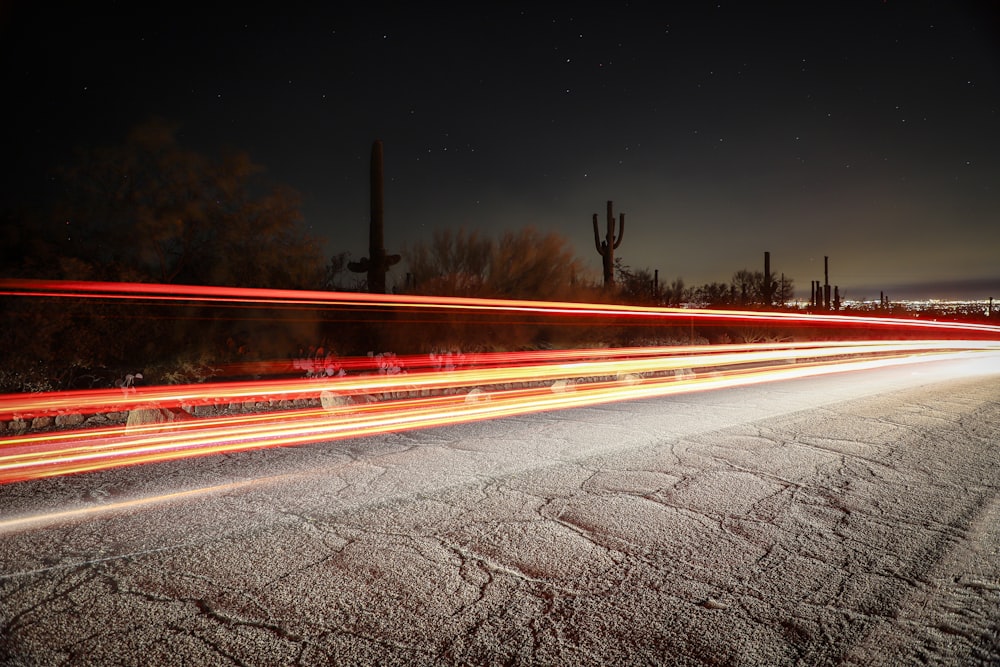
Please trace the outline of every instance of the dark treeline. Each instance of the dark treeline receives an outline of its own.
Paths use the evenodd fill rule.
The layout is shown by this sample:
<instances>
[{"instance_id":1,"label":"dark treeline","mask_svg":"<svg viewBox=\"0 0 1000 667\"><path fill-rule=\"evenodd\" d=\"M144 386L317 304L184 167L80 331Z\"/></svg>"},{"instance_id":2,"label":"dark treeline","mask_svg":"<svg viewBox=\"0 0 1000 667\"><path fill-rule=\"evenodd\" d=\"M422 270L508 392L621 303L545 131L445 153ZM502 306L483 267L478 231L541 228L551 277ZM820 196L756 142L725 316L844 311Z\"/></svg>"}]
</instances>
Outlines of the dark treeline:
<instances>
[{"instance_id":1,"label":"dark treeline","mask_svg":"<svg viewBox=\"0 0 1000 667\"><path fill-rule=\"evenodd\" d=\"M792 278L771 271L766 279L764 271L738 270L732 276L729 282L714 282L688 287L680 276L668 283L660 283L658 272L647 269L634 270L617 260L617 283L623 301L634 304L676 307L762 309L787 309L794 298L794 283Z\"/></svg>"},{"instance_id":2,"label":"dark treeline","mask_svg":"<svg viewBox=\"0 0 1000 667\"><path fill-rule=\"evenodd\" d=\"M71 164L51 174L54 191L44 209L5 212L1 221L3 277L18 278L292 288L319 288L325 276L321 244L303 232L298 195L288 188L266 182L261 168L240 152L213 159L179 145L175 126L155 119L134 129L121 145L80 150ZM0 339L0 391L22 391L107 383L117 376L149 366L169 367L178 380L188 378L176 369L211 365L238 355L251 328L260 347L270 341L285 349L295 335L281 334L296 318L286 313L268 313L190 304L175 306L151 302L10 297L3 301L5 316Z\"/></svg>"}]
</instances>

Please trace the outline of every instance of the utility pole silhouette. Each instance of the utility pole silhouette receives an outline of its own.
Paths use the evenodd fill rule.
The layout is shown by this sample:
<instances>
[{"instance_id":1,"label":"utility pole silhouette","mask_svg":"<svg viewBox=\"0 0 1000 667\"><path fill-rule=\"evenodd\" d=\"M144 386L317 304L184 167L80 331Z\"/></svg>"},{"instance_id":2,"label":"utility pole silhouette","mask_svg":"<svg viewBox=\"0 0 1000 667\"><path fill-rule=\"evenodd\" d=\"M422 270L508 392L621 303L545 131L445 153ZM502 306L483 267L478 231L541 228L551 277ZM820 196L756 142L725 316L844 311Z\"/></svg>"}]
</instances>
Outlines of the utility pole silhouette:
<instances>
[{"instance_id":1,"label":"utility pole silhouette","mask_svg":"<svg viewBox=\"0 0 1000 667\"><path fill-rule=\"evenodd\" d=\"M826 310L830 310L831 304L831 288L829 282L828 257L824 255L824 274L823 297L823 308Z\"/></svg>"},{"instance_id":2,"label":"utility pole silhouette","mask_svg":"<svg viewBox=\"0 0 1000 667\"><path fill-rule=\"evenodd\" d=\"M773 305L774 295L776 285L774 283L771 278L770 261L770 252L764 251L764 270L762 290L763 292L762 296L764 301L764 305L769 308Z\"/></svg>"}]
</instances>

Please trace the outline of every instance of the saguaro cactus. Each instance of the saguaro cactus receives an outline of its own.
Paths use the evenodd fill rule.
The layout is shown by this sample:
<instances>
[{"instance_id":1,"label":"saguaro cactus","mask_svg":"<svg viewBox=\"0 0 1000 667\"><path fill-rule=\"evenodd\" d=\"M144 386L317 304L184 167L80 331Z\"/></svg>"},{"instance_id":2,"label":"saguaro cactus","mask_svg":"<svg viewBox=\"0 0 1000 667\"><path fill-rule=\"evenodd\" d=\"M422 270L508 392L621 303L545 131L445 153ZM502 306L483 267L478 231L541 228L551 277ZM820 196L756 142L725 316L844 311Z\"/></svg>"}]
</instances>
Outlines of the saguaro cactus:
<instances>
[{"instance_id":1,"label":"saguaro cactus","mask_svg":"<svg viewBox=\"0 0 1000 667\"><path fill-rule=\"evenodd\" d=\"M620 213L618 235L615 239L615 221L613 213L613 201L607 201L607 230L605 240L601 241L598 229L598 214L593 214L593 228L596 251L602 256L604 283L605 288L614 286L614 250L618 248L622 241L624 230L624 213Z\"/></svg>"},{"instance_id":2,"label":"saguaro cactus","mask_svg":"<svg viewBox=\"0 0 1000 667\"><path fill-rule=\"evenodd\" d=\"M385 276L389 268L400 261L400 255L387 255L384 247L383 160L383 147L381 139L373 143L371 154L370 179L370 195L371 209L369 240L369 256L361 258L360 262L350 262L348 267L352 272L367 273L367 286L370 293L385 293Z\"/></svg>"}]
</instances>

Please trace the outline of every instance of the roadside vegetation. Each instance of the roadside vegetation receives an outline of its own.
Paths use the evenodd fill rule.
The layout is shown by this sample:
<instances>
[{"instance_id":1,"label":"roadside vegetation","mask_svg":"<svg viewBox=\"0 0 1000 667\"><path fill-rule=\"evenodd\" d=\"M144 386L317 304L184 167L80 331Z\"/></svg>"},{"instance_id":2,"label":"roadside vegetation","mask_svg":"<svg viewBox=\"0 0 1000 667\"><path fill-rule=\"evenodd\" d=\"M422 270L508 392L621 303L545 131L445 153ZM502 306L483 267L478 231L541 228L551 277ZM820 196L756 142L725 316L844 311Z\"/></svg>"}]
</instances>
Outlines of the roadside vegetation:
<instances>
[{"instance_id":1,"label":"roadside vegetation","mask_svg":"<svg viewBox=\"0 0 1000 667\"><path fill-rule=\"evenodd\" d=\"M181 146L175 125L156 119L134 129L120 145L80 150L74 162L53 175L53 193L44 208L0 212L1 277L349 291L366 291L365 275L357 273L348 250L324 257L324 241L306 234L296 191L267 181L263 169L242 152L209 157ZM567 347L785 340L802 332L761 331L735 327L705 329L626 326L620 322L529 316L330 310L283 310L143 300L0 297L5 323L0 329L0 394L114 386L133 376L153 385L217 380L239 364L258 360L303 359L316 349L333 358L387 353L444 355L451 353ZM709 308L780 309L794 298L792 278L739 268L727 281L688 287L680 277L661 283L657 271L630 267L618 256L610 283L590 271L566 237L531 226L490 236L463 229L437 229L428 238L402 249L403 267L388 275L388 291L409 294Z\"/></svg>"}]
</instances>

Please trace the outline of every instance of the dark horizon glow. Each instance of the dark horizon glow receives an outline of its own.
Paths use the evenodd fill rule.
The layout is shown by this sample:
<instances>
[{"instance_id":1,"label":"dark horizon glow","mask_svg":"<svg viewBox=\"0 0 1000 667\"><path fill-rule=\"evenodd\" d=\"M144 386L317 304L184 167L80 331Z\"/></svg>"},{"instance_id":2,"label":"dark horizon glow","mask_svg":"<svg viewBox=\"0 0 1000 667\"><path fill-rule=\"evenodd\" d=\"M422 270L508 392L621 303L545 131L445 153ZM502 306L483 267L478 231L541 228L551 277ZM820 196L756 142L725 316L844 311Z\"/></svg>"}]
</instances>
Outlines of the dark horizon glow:
<instances>
[{"instance_id":1,"label":"dark horizon glow","mask_svg":"<svg viewBox=\"0 0 1000 667\"><path fill-rule=\"evenodd\" d=\"M612 200L629 221L618 255L629 267L659 269L661 281L727 282L738 269L761 270L763 251L770 251L773 271L793 277L798 298L807 300L810 281L823 278L823 256L830 256L830 281L845 298L1000 298L1000 185L1000 40L995 3L859 1L808 3L694 3L581 6L423 3L401 8L375 2L297 10L156 11L148 7L69 3L57 7L21 3L0 13L0 46L10 118L1 130L14 175L0 184L0 202L11 208L51 195L53 168L70 161L77 146L121 143L128 129L154 115L178 122L182 145L208 153L242 149L267 169L268 177L302 192L304 224L334 252L367 255L368 155L373 139L385 141L386 248L405 256L388 280L402 283L407 244L430 239L433 229L465 227L491 234L530 225L565 235L598 277L600 264L592 242L590 218Z\"/></svg>"}]
</instances>

